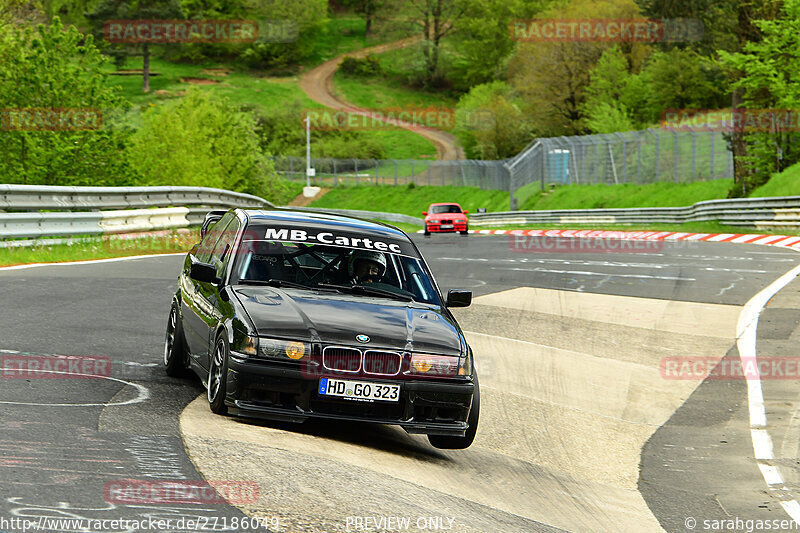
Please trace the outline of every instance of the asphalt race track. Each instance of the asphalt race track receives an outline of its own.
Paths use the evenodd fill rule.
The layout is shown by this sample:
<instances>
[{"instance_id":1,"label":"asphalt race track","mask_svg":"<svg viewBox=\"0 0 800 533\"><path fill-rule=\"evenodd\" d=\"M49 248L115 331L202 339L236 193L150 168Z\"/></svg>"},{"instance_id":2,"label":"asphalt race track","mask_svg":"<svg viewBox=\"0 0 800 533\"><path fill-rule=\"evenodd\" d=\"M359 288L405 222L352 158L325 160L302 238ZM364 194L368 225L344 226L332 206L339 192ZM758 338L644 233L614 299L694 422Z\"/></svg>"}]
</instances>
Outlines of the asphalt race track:
<instances>
[{"instance_id":1,"label":"asphalt race track","mask_svg":"<svg viewBox=\"0 0 800 533\"><path fill-rule=\"evenodd\" d=\"M620 249L553 250L514 236L415 236L443 291L470 287L476 296L472 307L454 310L474 350L482 388L481 422L474 445L465 451L437 451L425 439L388 426L317 422L303 424L253 423L211 415L199 381L169 379L160 367L166 318L182 255L80 264L2 270L0 410L0 531L23 531L11 518L178 520L195 518L210 531L443 531L466 532L581 531L702 531L705 520L789 520L783 504L800 496L800 382L797 371L762 381L772 457L765 461L781 470L783 484L769 487L753 452L746 380L669 375L664 362L689 357L707 360L711 367L738 359L736 326L745 303L800 262L798 252L764 246L692 242L634 244ZM125 503L108 497L109 487L122 480L167 480L241 482L257 487L256 497L236 502ZM769 301L757 324L758 357L795 358L800 318L800 282L792 282ZM46 380L13 371L19 359L51 362L65 356L88 356L104 378L49 374ZM85 521L79 526L52 526L43 531L197 531L198 527L96 527ZM261 518L257 528L234 527L244 517Z\"/></svg>"}]
</instances>

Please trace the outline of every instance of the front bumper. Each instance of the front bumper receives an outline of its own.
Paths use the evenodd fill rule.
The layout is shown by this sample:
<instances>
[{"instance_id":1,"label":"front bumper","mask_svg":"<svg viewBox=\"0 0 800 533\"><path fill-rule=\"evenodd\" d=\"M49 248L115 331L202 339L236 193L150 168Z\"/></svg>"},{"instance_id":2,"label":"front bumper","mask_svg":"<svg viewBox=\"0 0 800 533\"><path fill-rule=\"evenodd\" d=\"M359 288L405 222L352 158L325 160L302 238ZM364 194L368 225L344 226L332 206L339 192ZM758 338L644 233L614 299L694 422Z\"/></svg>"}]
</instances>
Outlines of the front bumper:
<instances>
[{"instance_id":1,"label":"front bumper","mask_svg":"<svg viewBox=\"0 0 800 533\"><path fill-rule=\"evenodd\" d=\"M474 388L471 379L445 382L437 380L384 379L327 372L323 374L312 373L288 364L237 359L232 357L229 361L226 404L233 415L293 422L302 422L310 418L323 418L399 425L409 433L420 433L437 435L464 436ZM400 397L398 402L366 402L320 396L318 392L319 380L323 377L400 384Z\"/></svg>"},{"instance_id":2,"label":"front bumper","mask_svg":"<svg viewBox=\"0 0 800 533\"><path fill-rule=\"evenodd\" d=\"M437 233L444 232L442 233L453 232L466 232L468 228L468 222L458 223L457 222L452 224L444 224L440 223L436 224L426 223L425 225L426 231L433 233ZM452 225L452 228L442 228L443 225Z\"/></svg>"}]
</instances>

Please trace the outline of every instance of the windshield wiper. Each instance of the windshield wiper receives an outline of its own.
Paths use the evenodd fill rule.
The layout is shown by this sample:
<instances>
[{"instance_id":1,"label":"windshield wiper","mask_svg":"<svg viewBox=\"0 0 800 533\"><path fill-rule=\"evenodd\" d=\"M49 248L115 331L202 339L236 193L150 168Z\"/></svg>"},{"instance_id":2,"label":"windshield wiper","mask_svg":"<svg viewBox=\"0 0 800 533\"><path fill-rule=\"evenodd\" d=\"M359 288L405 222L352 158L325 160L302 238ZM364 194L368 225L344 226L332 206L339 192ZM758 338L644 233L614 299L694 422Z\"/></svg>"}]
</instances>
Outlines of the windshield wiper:
<instances>
[{"instance_id":1,"label":"windshield wiper","mask_svg":"<svg viewBox=\"0 0 800 533\"><path fill-rule=\"evenodd\" d=\"M263 285L282 288L283 287L297 288L300 289L311 290L314 288L305 285L289 281L276 279L263 280L249 279L240 279L239 284L256 285Z\"/></svg>"},{"instance_id":2,"label":"windshield wiper","mask_svg":"<svg viewBox=\"0 0 800 533\"><path fill-rule=\"evenodd\" d=\"M316 286L320 287L361 293L363 294L384 297L406 301L414 301L413 297L397 293L387 290L359 284L347 285L342 284L320 283Z\"/></svg>"}]
</instances>

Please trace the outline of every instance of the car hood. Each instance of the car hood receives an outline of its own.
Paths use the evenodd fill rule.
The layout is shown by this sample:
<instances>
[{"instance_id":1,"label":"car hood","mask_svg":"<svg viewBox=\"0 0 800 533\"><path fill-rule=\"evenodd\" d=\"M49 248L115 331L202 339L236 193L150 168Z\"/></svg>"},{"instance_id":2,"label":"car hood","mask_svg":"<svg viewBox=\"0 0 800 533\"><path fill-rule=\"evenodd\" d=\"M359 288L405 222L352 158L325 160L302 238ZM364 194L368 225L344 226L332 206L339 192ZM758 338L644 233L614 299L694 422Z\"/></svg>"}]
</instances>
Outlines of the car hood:
<instances>
[{"instance_id":1,"label":"car hood","mask_svg":"<svg viewBox=\"0 0 800 533\"><path fill-rule=\"evenodd\" d=\"M358 295L334 294L266 287L236 288L236 293L253 322L259 336L272 336L347 346L361 345L366 347L423 352L450 355L460 355L462 351L461 335L455 323L441 313L439 308L395 300ZM369 335L370 341L364 345L356 341L356 335Z\"/></svg>"}]
</instances>

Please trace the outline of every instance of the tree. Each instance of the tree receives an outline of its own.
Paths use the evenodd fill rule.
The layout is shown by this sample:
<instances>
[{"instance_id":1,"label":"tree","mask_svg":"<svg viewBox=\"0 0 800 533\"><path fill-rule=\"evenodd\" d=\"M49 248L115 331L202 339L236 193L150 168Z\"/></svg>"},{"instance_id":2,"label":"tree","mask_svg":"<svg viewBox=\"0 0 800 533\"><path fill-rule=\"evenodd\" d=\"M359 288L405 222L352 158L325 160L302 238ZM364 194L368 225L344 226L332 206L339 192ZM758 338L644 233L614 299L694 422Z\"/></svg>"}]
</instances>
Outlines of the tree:
<instances>
[{"instance_id":1,"label":"tree","mask_svg":"<svg viewBox=\"0 0 800 533\"><path fill-rule=\"evenodd\" d=\"M454 44L455 64L453 79L457 89L466 90L473 86L505 78L508 58L514 50L516 44L509 33L509 26L515 19L528 19L552 4L553 0L463 0L464 14L455 23L455 31L451 38Z\"/></svg>"},{"instance_id":2,"label":"tree","mask_svg":"<svg viewBox=\"0 0 800 533\"><path fill-rule=\"evenodd\" d=\"M423 38L424 72L424 86L433 86L443 81L439 64L441 40L454 31L456 22L464 16L466 6L462 0L394 0L389 9L399 14L398 19L404 23L422 30Z\"/></svg>"},{"instance_id":3,"label":"tree","mask_svg":"<svg viewBox=\"0 0 800 533\"><path fill-rule=\"evenodd\" d=\"M597 41L560 40L547 42L521 43L513 57L509 60L508 77L510 83L528 105L528 111L536 125L537 134L545 136L574 135L588 132L584 119L586 88L591 79L591 74L606 49L612 47L609 43ZM575 0L565 7L550 10L541 16L545 18L566 19L607 18L632 19L638 17L638 7L630 0L607 0L599 2L587 0ZM645 43L621 43L619 49L631 65L639 65L648 54L649 45Z\"/></svg>"},{"instance_id":4,"label":"tree","mask_svg":"<svg viewBox=\"0 0 800 533\"><path fill-rule=\"evenodd\" d=\"M348 0L343 4L350 7L357 13L363 15L365 22L365 37L369 35L374 21L376 17L385 5L385 0Z\"/></svg>"},{"instance_id":5,"label":"tree","mask_svg":"<svg viewBox=\"0 0 800 533\"><path fill-rule=\"evenodd\" d=\"M85 15L93 25L96 38L102 38L105 22L112 20L152 20L181 19L185 17L177 0L102 0L93 12ZM149 43L144 43L133 44L132 48L140 50L139 53L131 52L126 44L109 46L110 53L116 58L118 64L122 64L128 55L141 55L143 59L143 92L150 92L150 58L151 52Z\"/></svg>"},{"instance_id":6,"label":"tree","mask_svg":"<svg viewBox=\"0 0 800 533\"><path fill-rule=\"evenodd\" d=\"M773 172L778 172L800 161L800 133L798 129L800 101L800 0L787 0L782 19L754 22L762 37L759 41L745 43L742 52L736 53L720 52L722 64L741 74L734 84L734 88L741 96L741 107L761 119L775 119L764 122L759 121L756 131L735 131L740 135L747 147L747 153L739 156L744 177L737 185L736 192L745 195L767 181ZM774 109L777 113L771 117L764 109Z\"/></svg>"},{"instance_id":7,"label":"tree","mask_svg":"<svg viewBox=\"0 0 800 533\"><path fill-rule=\"evenodd\" d=\"M526 146L533 136L532 125L523 112L523 104L506 83L501 81L498 81L473 87L470 92L462 97L456 107L456 122L454 132L464 148L468 158L493 160L511 157L515 155Z\"/></svg>"},{"instance_id":8,"label":"tree","mask_svg":"<svg viewBox=\"0 0 800 533\"><path fill-rule=\"evenodd\" d=\"M132 135L127 157L130 166L137 171L142 185L180 185L213 187L250 193L269 199L283 199L285 184L276 175L270 162L260 148L255 119L250 113L244 112L231 105L228 100L215 97L211 92L193 87L178 101L148 110L143 114L141 127Z\"/></svg>"},{"instance_id":9,"label":"tree","mask_svg":"<svg viewBox=\"0 0 800 533\"><path fill-rule=\"evenodd\" d=\"M4 109L0 116L4 127L0 129L0 174L6 182L51 185L115 185L128 178L128 172L120 156L126 135L104 120L109 110L123 108L128 104L118 94L119 88L107 86L106 77L101 68L106 61L94 44L92 36L82 36L73 25L65 29L57 16L51 25L21 30L0 24L0 109ZM61 119L72 113L94 117L94 122L87 125L90 129L74 129L75 122L41 122L42 117L57 115Z\"/></svg>"},{"instance_id":10,"label":"tree","mask_svg":"<svg viewBox=\"0 0 800 533\"><path fill-rule=\"evenodd\" d=\"M704 40L689 45L704 53L710 54L720 51L736 53L743 51L748 42L755 42L761 39L761 29L756 20L773 20L779 16L784 0L677 0L669 2L662 0L637 0L645 15L658 18L697 18L703 21L705 29L711 33ZM742 131L733 131L730 142L734 158L734 188L728 193L732 196L746 196L748 191L748 177L751 170L745 163L747 155L747 142ZM735 110L740 108L744 103L742 89L738 82L743 74L740 70L732 69L728 72L727 85L733 87L731 95L731 107Z\"/></svg>"}]
</instances>

